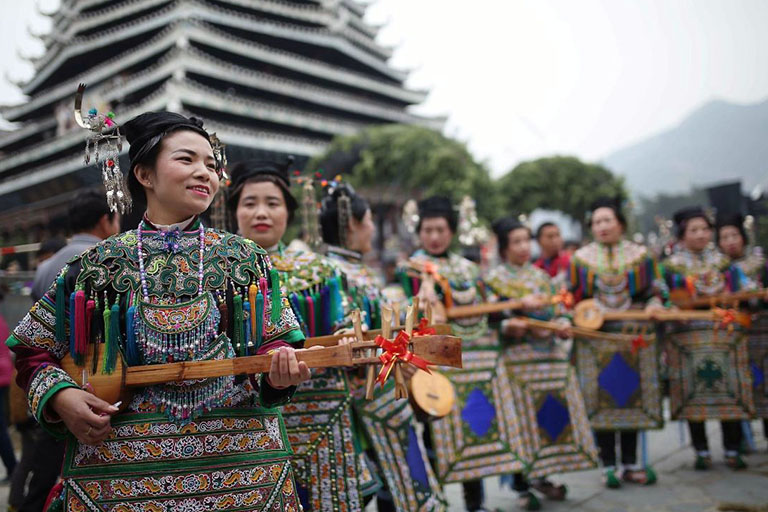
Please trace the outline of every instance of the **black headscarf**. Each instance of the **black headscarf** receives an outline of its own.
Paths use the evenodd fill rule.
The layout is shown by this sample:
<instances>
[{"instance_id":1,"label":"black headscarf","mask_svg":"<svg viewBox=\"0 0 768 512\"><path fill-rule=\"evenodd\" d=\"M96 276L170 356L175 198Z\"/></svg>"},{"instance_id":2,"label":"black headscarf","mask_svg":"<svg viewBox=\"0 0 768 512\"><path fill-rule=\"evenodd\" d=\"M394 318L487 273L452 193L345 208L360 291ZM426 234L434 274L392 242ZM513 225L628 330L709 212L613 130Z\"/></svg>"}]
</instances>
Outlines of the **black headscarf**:
<instances>
[{"instance_id":1,"label":"black headscarf","mask_svg":"<svg viewBox=\"0 0 768 512\"><path fill-rule=\"evenodd\" d=\"M520 222L518 218L511 216L496 220L492 225L492 228L497 238L499 255L503 258L509 243L509 233L515 230L523 228L529 231L530 235L530 229Z\"/></svg>"},{"instance_id":2,"label":"black headscarf","mask_svg":"<svg viewBox=\"0 0 768 512\"><path fill-rule=\"evenodd\" d=\"M722 214L718 213L716 220L716 240L719 245L720 229L728 226L732 226L737 228L742 238L743 243L746 245L748 241L747 235L744 226L744 217L741 213Z\"/></svg>"},{"instance_id":3,"label":"black headscarf","mask_svg":"<svg viewBox=\"0 0 768 512\"><path fill-rule=\"evenodd\" d=\"M143 161L146 156L159 144L164 137L173 132L181 130L188 130L198 133L210 142L210 136L203 128L203 121L194 117L189 118L177 113L160 111L158 112L147 112L139 115L125 123L122 127L127 141L130 145L129 156L131 162L129 172L132 173L134 167Z\"/></svg>"},{"instance_id":4,"label":"black headscarf","mask_svg":"<svg viewBox=\"0 0 768 512\"><path fill-rule=\"evenodd\" d=\"M230 212L235 213L244 185L250 180L263 176L275 177L275 183L282 192L289 215L289 224L292 220L298 207L298 202L290 190L290 184L289 169L294 161L293 157L289 157L286 162L282 163L271 161L248 160L238 162L229 169L230 179L227 195L227 204Z\"/></svg>"},{"instance_id":5,"label":"black headscarf","mask_svg":"<svg viewBox=\"0 0 768 512\"><path fill-rule=\"evenodd\" d=\"M685 207L678 210L673 214L673 220L676 226L676 229L678 240L683 238L688 221L695 218L700 218L704 219L709 227L712 228L712 223L709 217L701 206L696 205L696 206Z\"/></svg>"},{"instance_id":6,"label":"black headscarf","mask_svg":"<svg viewBox=\"0 0 768 512\"><path fill-rule=\"evenodd\" d=\"M423 200L418 203L419 223L416 230L419 231L423 220L427 218L435 218L442 217L446 219L452 231L456 233L458 222L457 214L453 207L452 201L448 197L442 196L433 196Z\"/></svg>"}]
</instances>

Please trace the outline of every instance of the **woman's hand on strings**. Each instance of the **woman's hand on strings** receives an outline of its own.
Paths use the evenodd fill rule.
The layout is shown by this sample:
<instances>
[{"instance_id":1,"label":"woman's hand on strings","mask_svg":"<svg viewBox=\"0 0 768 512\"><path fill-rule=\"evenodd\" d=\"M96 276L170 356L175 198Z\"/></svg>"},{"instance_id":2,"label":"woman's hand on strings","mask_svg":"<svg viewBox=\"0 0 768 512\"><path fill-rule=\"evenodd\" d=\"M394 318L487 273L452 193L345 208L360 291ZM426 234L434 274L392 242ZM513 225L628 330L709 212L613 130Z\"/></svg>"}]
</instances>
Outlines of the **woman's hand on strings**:
<instances>
[{"instance_id":1,"label":"woman's hand on strings","mask_svg":"<svg viewBox=\"0 0 768 512\"><path fill-rule=\"evenodd\" d=\"M312 376L309 368L305 362L299 362L293 348L282 346L273 355L270 370L267 379L269 385L276 389L283 389L297 385L307 380Z\"/></svg>"},{"instance_id":2,"label":"woman's hand on strings","mask_svg":"<svg viewBox=\"0 0 768 512\"><path fill-rule=\"evenodd\" d=\"M54 394L49 404L51 408L62 420L71 433L82 443L90 445L99 445L108 437L112 430L110 422L112 414L117 413L119 409L85 390L76 388L65 388Z\"/></svg>"},{"instance_id":3,"label":"woman's hand on strings","mask_svg":"<svg viewBox=\"0 0 768 512\"><path fill-rule=\"evenodd\" d=\"M531 311L539 310L543 308L545 303L543 298L540 294L525 295L521 300L524 310Z\"/></svg>"},{"instance_id":4,"label":"woman's hand on strings","mask_svg":"<svg viewBox=\"0 0 768 512\"><path fill-rule=\"evenodd\" d=\"M527 322L524 319L514 318L503 320L502 324L502 328L505 335L517 338L522 338L527 330L528 326Z\"/></svg>"}]
</instances>

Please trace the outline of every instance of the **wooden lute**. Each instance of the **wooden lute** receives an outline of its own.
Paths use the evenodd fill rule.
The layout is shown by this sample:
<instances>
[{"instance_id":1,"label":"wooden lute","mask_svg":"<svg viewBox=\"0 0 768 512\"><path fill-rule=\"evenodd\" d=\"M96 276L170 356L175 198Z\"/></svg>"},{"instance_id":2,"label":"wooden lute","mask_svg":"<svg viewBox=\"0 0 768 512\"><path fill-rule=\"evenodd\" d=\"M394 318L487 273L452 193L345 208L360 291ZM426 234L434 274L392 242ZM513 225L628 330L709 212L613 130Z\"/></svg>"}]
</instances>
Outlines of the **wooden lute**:
<instances>
[{"instance_id":1,"label":"wooden lute","mask_svg":"<svg viewBox=\"0 0 768 512\"><path fill-rule=\"evenodd\" d=\"M717 310L687 311L664 311L649 313L643 310L609 311L604 311L594 299L587 299L578 303L574 309L573 318L576 326L595 330L600 329L605 321L660 321L660 322L701 320L706 321L724 321L724 313ZM751 320L747 314L728 311L734 315L734 321L744 326L748 326Z\"/></svg>"},{"instance_id":2,"label":"wooden lute","mask_svg":"<svg viewBox=\"0 0 768 512\"><path fill-rule=\"evenodd\" d=\"M768 292L768 287L755 290L747 290L735 292L730 292L704 297L692 297L688 291L684 289L671 290L670 297L671 302L683 309L690 309L700 307L713 307L717 305L736 305L741 302L756 298L764 298Z\"/></svg>"},{"instance_id":3,"label":"wooden lute","mask_svg":"<svg viewBox=\"0 0 768 512\"><path fill-rule=\"evenodd\" d=\"M419 371L408 381L410 400L415 413L421 420L431 420L443 418L452 411L456 398L454 387L450 380L445 375L430 367L430 373Z\"/></svg>"},{"instance_id":4,"label":"wooden lute","mask_svg":"<svg viewBox=\"0 0 768 512\"><path fill-rule=\"evenodd\" d=\"M62 360L60 365L81 387L90 384L96 396L110 403L121 401L123 407L127 406L131 396L130 389L166 383L217 377L268 372L271 365L272 355L268 354L219 360L190 361L126 367L122 357L118 357L115 370L110 374L103 372L103 344L98 344L95 350L89 350L83 365L79 367L68 353ZM310 368L347 367L362 365L376 366L381 361L374 354L377 347L374 341L358 341L347 344L325 347L313 350L303 349L296 351L297 360L305 362ZM433 364L461 368L461 338L447 335L430 335L412 338L409 343L411 352ZM96 372L91 371L94 367L94 358L96 358ZM398 361L397 365L405 363Z\"/></svg>"}]
</instances>

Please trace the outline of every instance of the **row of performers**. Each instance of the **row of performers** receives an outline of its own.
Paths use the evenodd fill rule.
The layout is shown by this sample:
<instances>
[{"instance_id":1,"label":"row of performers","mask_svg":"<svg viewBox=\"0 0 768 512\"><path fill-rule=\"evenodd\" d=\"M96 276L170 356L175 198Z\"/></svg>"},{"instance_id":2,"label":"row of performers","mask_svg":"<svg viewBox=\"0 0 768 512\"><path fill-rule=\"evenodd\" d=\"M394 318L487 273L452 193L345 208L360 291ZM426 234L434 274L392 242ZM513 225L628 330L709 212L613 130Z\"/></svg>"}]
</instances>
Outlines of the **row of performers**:
<instances>
[{"instance_id":1,"label":"row of performers","mask_svg":"<svg viewBox=\"0 0 768 512\"><path fill-rule=\"evenodd\" d=\"M494 224L503 263L483 276L477 265L450 251L457 222L453 205L443 197L421 202L418 232L423 247L399 271L403 292L435 305L435 320L447 320L451 306L520 298L522 317L483 315L450 320L453 332L462 338L464 369L446 371L457 396L452 412L440 420L419 423L408 400L396 400L392 381L376 389L373 400L363 399L363 377L340 368L309 372L293 353L306 338L349 328L353 310L361 310L368 329L380 326L383 282L361 262L375 234L368 203L345 184L329 188L318 217L329 252L290 251L281 241L297 210L286 168L269 162L244 162L233 166L227 203L240 235L205 228L198 216L208 208L222 178L221 154L200 121L169 113L144 113L121 127L130 145L129 190L146 200L147 212L138 227L110 238L72 260L46 294L15 329L7 344L15 351L19 385L26 389L32 414L49 433L69 439L60 486L52 494L51 509L76 510L275 510L360 511L375 496L379 510L446 510L441 484L461 481L467 510L483 510L483 477L502 475L520 494L522 508L540 507L534 488L550 499L565 499L566 488L547 479L552 474L594 467L603 460L606 486L619 487L622 482L652 484L657 476L637 459L638 430L662 426L657 341L647 323L606 322L598 339L578 340L570 358L555 338L572 337L569 316L560 303L543 305L541 299L557 295L547 274L530 264L530 231L512 218ZM596 241L579 250L572 260L571 285L579 299L595 298L605 311L643 308L650 313L663 311L668 286L694 286L699 295L717 294L727 286L759 287L764 262L726 258L707 248L712 227L701 210L683 212L677 219L684 248L666 262L664 275L643 247L622 239L625 218L616 202L595 203L590 221ZM755 413L741 329L712 329L716 321L679 325L667 332L673 417L689 419L700 470L711 466L702 419L722 418L728 465L745 467L738 453L741 433L738 421ZM108 371L120 357L130 366L189 360L212 360L267 353L277 354L268 374L211 378L143 387L120 410L88 393L60 365L65 356L81 361L94 351ZM530 329L524 317L562 321L555 334ZM617 466L616 437L620 437L621 467Z\"/></svg>"}]
</instances>

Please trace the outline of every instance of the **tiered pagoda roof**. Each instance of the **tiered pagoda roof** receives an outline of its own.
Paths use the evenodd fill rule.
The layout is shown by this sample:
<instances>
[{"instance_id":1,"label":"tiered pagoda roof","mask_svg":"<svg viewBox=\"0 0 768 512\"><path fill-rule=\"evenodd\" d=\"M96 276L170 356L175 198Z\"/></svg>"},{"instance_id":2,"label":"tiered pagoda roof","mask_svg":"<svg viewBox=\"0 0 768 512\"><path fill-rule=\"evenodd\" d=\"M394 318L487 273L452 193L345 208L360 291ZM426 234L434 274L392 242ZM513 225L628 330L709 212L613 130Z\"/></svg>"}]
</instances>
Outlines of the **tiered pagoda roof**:
<instances>
[{"instance_id":1,"label":"tiered pagoda roof","mask_svg":"<svg viewBox=\"0 0 768 512\"><path fill-rule=\"evenodd\" d=\"M403 87L407 74L388 65L392 50L375 43L378 28L363 21L364 7L355 0L64 0L52 17L53 29L40 37L46 48L44 55L33 60L35 74L27 83L17 84L28 97L26 103L0 107L1 116L19 126L17 130L0 133L0 218L5 220L34 208L65 202L77 188L100 182L100 173L83 167L84 132L73 124L71 106L78 83L88 83L85 105L115 111L118 124L144 111L165 109L201 117L228 147L230 161L247 157L292 154L300 161L322 150L335 135L353 133L366 125L388 123L420 124L440 129L444 120L420 117L409 112L408 107L424 100L427 92Z\"/></svg>"}]
</instances>

